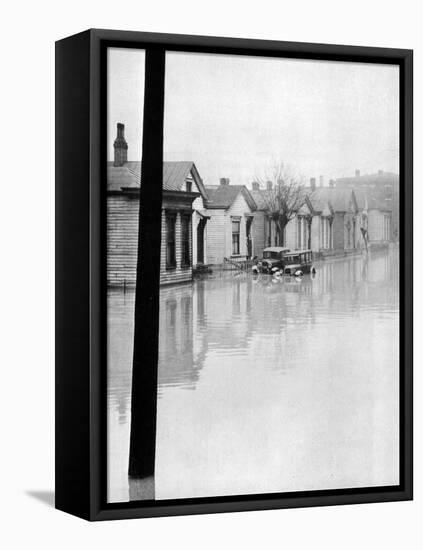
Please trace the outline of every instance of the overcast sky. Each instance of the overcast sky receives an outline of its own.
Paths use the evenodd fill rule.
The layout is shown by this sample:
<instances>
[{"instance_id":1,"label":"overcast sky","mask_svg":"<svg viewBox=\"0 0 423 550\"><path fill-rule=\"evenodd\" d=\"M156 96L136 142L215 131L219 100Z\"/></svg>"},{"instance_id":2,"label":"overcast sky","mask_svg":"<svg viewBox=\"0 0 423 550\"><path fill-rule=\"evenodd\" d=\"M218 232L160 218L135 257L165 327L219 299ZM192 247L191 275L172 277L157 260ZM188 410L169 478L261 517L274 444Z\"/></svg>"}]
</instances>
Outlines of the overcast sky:
<instances>
[{"instance_id":1,"label":"overcast sky","mask_svg":"<svg viewBox=\"0 0 423 550\"><path fill-rule=\"evenodd\" d=\"M274 163L282 161L307 178L324 175L326 185L329 178L353 175L356 168L366 173L382 170L398 172L399 140L399 72L397 66L215 55L172 52L166 56L166 79L164 160L193 160L206 184L216 184L220 177L229 177L232 183L248 184L257 176L262 176ZM141 155L142 107L144 80L144 51L114 48L109 51L108 111L109 159L113 159L113 143L117 121L125 124L129 160L139 160Z\"/></svg>"}]
</instances>

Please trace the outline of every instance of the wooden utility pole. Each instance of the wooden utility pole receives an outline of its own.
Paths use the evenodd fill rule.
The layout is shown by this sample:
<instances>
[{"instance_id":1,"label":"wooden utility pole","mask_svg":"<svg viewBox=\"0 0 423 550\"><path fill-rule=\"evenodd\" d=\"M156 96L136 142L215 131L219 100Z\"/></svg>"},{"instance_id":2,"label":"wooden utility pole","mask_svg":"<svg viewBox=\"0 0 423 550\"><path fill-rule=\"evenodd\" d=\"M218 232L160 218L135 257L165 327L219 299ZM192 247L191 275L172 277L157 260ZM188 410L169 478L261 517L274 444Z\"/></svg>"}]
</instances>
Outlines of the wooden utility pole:
<instances>
[{"instance_id":1,"label":"wooden utility pole","mask_svg":"<svg viewBox=\"0 0 423 550\"><path fill-rule=\"evenodd\" d=\"M158 346L159 344L159 292L160 270L162 190L163 168L163 133L165 53L163 48L155 46L146 48L142 161L140 195L140 205L135 307L131 418L129 465L129 476L142 478L154 475L156 436Z\"/></svg>"}]
</instances>

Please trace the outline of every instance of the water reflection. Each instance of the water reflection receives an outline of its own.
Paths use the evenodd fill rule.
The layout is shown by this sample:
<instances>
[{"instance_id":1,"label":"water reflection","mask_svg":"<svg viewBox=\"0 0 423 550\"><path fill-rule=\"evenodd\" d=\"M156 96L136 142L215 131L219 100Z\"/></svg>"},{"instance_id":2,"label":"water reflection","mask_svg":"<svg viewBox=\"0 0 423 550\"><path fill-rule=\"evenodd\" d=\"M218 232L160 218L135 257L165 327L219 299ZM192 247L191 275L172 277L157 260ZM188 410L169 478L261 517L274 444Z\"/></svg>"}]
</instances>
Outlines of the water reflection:
<instances>
[{"instance_id":1,"label":"water reflection","mask_svg":"<svg viewBox=\"0 0 423 550\"><path fill-rule=\"evenodd\" d=\"M299 279L226 273L209 276L192 284L161 289L157 452L154 494L157 499L216 495L392 484L398 481L398 252L392 250L385 253L327 261L318 266L317 274ZM109 458L109 501L151 498L151 487L128 487L127 471L134 294L110 291L108 302L109 319L108 384Z\"/></svg>"}]
</instances>

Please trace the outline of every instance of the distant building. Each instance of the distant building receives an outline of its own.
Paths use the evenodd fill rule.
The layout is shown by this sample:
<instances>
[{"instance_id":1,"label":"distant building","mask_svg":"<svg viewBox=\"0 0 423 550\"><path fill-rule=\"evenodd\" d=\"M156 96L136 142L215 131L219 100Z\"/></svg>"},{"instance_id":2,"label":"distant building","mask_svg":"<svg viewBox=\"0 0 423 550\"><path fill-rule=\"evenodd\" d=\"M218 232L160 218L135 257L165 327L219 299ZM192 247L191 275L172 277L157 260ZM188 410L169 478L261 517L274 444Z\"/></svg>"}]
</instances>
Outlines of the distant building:
<instances>
[{"instance_id":1,"label":"distant building","mask_svg":"<svg viewBox=\"0 0 423 550\"><path fill-rule=\"evenodd\" d=\"M193 161L163 162L162 232L161 249L161 265L160 280L161 284L189 281L192 277L193 266L207 262L207 222L209 218L204 208L204 204L207 199L207 193ZM114 146L115 152L114 161L107 163L107 277L109 285L135 285L138 245L139 196L141 177L141 163L137 161L127 161L127 145L124 135L124 124L118 124L118 131Z\"/></svg>"},{"instance_id":2,"label":"distant building","mask_svg":"<svg viewBox=\"0 0 423 550\"><path fill-rule=\"evenodd\" d=\"M206 211L210 218L207 225L207 259L209 264L222 264L225 258L240 260L251 258L253 254L253 231L254 215L257 205L245 185L230 185L229 179L221 178L220 185L207 187L206 190L208 198Z\"/></svg>"},{"instance_id":3,"label":"distant building","mask_svg":"<svg viewBox=\"0 0 423 550\"><path fill-rule=\"evenodd\" d=\"M377 242L392 240L398 240L399 234L399 177L397 174L380 170L376 173L361 175L359 170L356 170L354 177L345 177L336 179L336 188L347 188L365 193L368 202L369 210L369 235L370 241Z\"/></svg>"}]
</instances>

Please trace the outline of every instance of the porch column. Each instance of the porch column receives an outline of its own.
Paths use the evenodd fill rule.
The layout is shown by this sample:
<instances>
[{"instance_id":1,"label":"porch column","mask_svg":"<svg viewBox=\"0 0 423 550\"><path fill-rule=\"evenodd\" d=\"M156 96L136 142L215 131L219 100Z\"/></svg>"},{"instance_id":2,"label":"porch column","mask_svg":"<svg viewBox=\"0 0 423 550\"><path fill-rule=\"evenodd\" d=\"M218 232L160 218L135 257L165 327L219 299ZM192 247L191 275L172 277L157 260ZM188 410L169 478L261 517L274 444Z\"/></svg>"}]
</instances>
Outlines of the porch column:
<instances>
[{"instance_id":1,"label":"porch column","mask_svg":"<svg viewBox=\"0 0 423 550\"><path fill-rule=\"evenodd\" d=\"M325 216L324 218L322 218L323 234L323 238L322 239L323 241L322 246L323 244L322 248L325 249L327 248L326 243L327 224L327 219Z\"/></svg>"}]
</instances>

